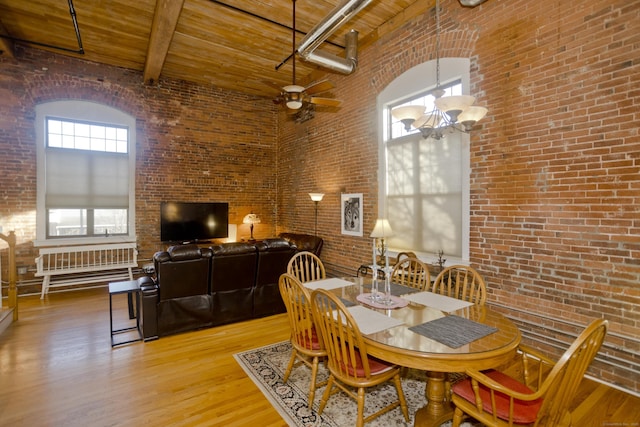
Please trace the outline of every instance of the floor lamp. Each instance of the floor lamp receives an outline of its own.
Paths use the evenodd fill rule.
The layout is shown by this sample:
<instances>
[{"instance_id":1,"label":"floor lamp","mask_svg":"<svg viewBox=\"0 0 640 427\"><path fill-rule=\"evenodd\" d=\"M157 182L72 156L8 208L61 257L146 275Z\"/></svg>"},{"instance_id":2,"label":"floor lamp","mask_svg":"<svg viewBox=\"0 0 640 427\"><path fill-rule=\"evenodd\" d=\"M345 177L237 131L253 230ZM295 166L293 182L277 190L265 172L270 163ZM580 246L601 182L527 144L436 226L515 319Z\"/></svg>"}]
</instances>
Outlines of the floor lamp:
<instances>
[{"instance_id":1,"label":"floor lamp","mask_svg":"<svg viewBox=\"0 0 640 427\"><path fill-rule=\"evenodd\" d=\"M318 210L318 206L319 202L323 199L324 193L309 193L310 199L314 202L315 206L315 236L317 236L317 230Z\"/></svg>"}]
</instances>

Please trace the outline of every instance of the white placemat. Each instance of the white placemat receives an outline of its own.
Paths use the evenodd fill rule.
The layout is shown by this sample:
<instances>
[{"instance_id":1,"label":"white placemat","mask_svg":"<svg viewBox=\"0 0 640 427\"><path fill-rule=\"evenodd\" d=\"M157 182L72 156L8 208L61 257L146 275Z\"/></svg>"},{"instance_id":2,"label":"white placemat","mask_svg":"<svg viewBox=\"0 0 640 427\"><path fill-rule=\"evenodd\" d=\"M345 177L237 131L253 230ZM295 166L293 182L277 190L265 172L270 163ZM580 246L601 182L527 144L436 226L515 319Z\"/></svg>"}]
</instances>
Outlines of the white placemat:
<instances>
[{"instance_id":1,"label":"white placemat","mask_svg":"<svg viewBox=\"0 0 640 427\"><path fill-rule=\"evenodd\" d=\"M304 286L308 289L313 290L318 289L322 289L329 290L343 287L353 285L353 282L338 278L330 278L314 281L304 283Z\"/></svg>"},{"instance_id":2,"label":"white placemat","mask_svg":"<svg viewBox=\"0 0 640 427\"><path fill-rule=\"evenodd\" d=\"M370 334L394 327L405 323L400 320L387 316L362 306L357 306L347 307L353 317L362 334Z\"/></svg>"},{"instance_id":3,"label":"white placemat","mask_svg":"<svg viewBox=\"0 0 640 427\"><path fill-rule=\"evenodd\" d=\"M448 313L474 305L473 303L426 291L404 296L404 299L443 311Z\"/></svg>"}]
</instances>

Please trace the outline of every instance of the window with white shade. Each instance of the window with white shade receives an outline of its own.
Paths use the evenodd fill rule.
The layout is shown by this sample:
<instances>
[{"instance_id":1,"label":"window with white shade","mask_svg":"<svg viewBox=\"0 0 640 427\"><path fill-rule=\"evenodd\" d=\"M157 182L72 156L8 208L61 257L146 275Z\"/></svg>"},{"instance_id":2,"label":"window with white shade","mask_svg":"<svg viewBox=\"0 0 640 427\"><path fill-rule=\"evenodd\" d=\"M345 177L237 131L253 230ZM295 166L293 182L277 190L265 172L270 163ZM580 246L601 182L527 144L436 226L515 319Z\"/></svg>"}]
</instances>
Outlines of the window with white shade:
<instances>
[{"instance_id":1,"label":"window with white shade","mask_svg":"<svg viewBox=\"0 0 640 427\"><path fill-rule=\"evenodd\" d=\"M83 101L58 101L37 106L38 168L38 192L37 241L44 241L54 239L67 241L74 240L74 243L108 239L122 241L134 239L134 191L135 159L134 151L135 121L132 117L110 107Z\"/></svg>"},{"instance_id":2,"label":"window with white shade","mask_svg":"<svg viewBox=\"0 0 640 427\"><path fill-rule=\"evenodd\" d=\"M380 156L379 175L380 187L378 216L387 218L394 233L387 241L392 251L413 251L428 261L434 261L441 250L450 262L464 262L468 260L469 210L469 135L458 132L448 133L440 140L430 138L424 139L419 131L412 129L407 131L402 123L394 119L391 113L392 108L407 105L422 105L429 111L433 108L433 90L436 84L434 60L413 68L397 78L379 95L378 100L381 127L380 132ZM463 94L468 83L469 65L468 60L457 58L440 59L441 73L446 96Z\"/></svg>"}]
</instances>

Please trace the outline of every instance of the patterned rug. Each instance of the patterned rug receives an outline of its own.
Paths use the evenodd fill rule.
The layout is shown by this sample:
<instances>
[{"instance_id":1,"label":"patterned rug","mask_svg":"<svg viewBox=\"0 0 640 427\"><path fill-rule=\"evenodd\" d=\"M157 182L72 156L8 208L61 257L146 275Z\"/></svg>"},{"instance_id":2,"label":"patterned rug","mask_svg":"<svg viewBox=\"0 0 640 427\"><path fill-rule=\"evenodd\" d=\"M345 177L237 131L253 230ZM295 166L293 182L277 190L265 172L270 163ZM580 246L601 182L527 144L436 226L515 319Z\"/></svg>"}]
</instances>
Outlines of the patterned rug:
<instances>
[{"instance_id":1,"label":"patterned rug","mask_svg":"<svg viewBox=\"0 0 640 427\"><path fill-rule=\"evenodd\" d=\"M291 344L286 341L233 355L240 365L290 426L310 427L323 426L339 427L355 425L357 411L356 402L341 391L332 395L321 416L317 412L322 394L326 386L317 389L312 409L307 408L310 370L302 364L294 368L286 384L282 381L291 353ZM413 413L426 404L425 393L425 372L409 369L402 379L402 386L409 407L410 421L406 423L399 407L366 424L367 427L408 426L413 425ZM365 398L365 417L397 398L394 386L390 383L368 389ZM318 375L318 383L328 379L328 372L321 363ZM472 425L464 422L463 426L469 427ZM449 422L442 426L450 426Z\"/></svg>"}]
</instances>

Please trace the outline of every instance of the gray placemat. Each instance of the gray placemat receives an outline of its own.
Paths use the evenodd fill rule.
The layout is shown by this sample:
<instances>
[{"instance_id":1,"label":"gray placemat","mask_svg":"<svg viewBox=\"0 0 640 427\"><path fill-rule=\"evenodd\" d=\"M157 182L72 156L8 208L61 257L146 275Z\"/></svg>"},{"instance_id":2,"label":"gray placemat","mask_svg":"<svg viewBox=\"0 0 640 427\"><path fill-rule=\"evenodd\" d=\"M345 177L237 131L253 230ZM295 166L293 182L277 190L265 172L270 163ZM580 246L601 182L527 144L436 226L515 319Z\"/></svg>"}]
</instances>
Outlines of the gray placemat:
<instances>
[{"instance_id":1,"label":"gray placemat","mask_svg":"<svg viewBox=\"0 0 640 427\"><path fill-rule=\"evenodd\" d=\"M439 342L453 348L457 348L498 331L497 328L489 326L454 315L451 315L408 328L414 332Z\"/></svg>"},{"instance_id":2,"label":"gray placemat","mask_svg":"<svg viewBox=\"0 0 640 427\"><path fill-rule=\"evenodd\" d=\"M400 296L413 293L420 292L420 290L418 289L395 283L392 282L390 287L391 295L396 296ZM384 293L384 281L379 281L378 288L378 292ZM371 287L372 286L368 285L367 287L370 291Z\"/></svg>"},{"instance_id":3,"label":"gray placemat","mask_svg":"<svg viewBox=\"0 0 640 427\"><path fill-rule=\"evenodd\" d=\"M341 302L347 307L355 306L357 304L354 302L340 297Z\"/></svg>"}]
</instances>

